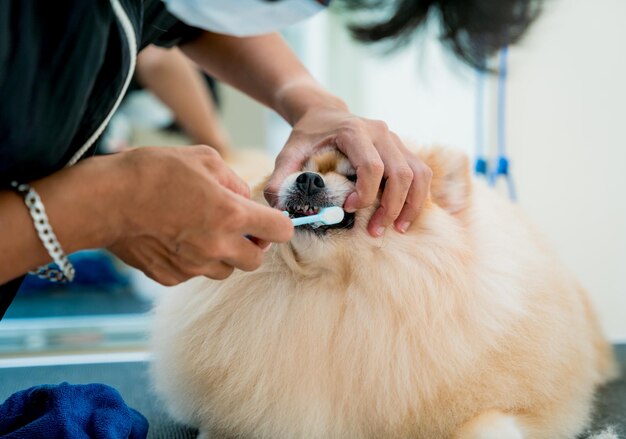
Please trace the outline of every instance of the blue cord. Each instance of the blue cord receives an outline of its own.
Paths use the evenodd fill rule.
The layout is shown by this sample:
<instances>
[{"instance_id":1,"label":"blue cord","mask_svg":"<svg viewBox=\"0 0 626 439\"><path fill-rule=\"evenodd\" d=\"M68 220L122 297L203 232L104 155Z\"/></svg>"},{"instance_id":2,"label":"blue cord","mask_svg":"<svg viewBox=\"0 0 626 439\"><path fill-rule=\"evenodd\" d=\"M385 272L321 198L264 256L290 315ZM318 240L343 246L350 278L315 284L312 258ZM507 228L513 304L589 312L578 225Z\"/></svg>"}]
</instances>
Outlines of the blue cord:
<instances>
[{"instance_id":1,"label":"blue cord","mask_svg":"<svg viewBox=\"0 0 626 439\"><path fill-rule=\"evenodd\" d=\"M506 100L506 82L508 73L507 69L508 47L502 47L500 54L499 72L498 93L498 111L497 118L498 134L497 132L498 150L499 156L502 157L505 155L505 122Z\"/></svg>"},{"instance_id":2,"label":"blue cord","mask_svg":"<svg viewBox=\"0 0 626 439\"><path fill-rule=\"evenodd\" d=\"M485 143L484 140L484 92L485 72L479 69L476 69L476 78L475 121L475 149L476 153L474 170L476 175L488 176L488 162L485 157L484 148Z\"/></svg>"},{"instance_id":3,"label":"blue cord","mask_svg":"<svg viewBox=\"0 0 626 439\"><path fill-rule=\"evenodd\" d=\"M500 52L500 56L498 82L497 124L497 140L498 156L497 167L490 175L489 181L492 186L495 185L497 179L500 175L505 178L507 182L510 199L514 201L517 199L514 183L509 171L509 161L506 152L506 134L505 130L506 124L506 82L508 74L508 47L504 46Z\"/></svg>"}]
</instances>

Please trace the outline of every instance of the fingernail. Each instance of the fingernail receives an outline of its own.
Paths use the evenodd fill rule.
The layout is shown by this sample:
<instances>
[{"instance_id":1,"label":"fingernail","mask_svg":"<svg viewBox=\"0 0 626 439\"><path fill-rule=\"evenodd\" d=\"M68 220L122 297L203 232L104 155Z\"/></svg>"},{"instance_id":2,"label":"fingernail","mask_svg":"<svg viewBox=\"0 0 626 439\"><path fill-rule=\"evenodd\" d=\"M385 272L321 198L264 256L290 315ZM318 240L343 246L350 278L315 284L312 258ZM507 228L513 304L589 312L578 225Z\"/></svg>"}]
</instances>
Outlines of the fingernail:
<instances>
[{"instance_id":1,"label":"fingernail","mask_svg":"<svg viewBox=\"0 0 626 439\"><path fill-rule=\"evenodd\" d=\"M385 227L381 226L380 226L375 229L375 235L379 237L382 236L385 230Z\"/></svg>"},{"instance_id":2,"label":"fingernail","mask_svg":"<svg viewBox=\"0 0 626 439\"><path fill-rule=\"evenodd\" d=\"M263 248L262 251L264 253L265 253L271 248L272 244L273 243L270 243L266 246L268 247Z\"/></svg>"},{"instance_id":3,"label":"fingernail","mask_svg":"<svg viewBox=\"0 0 626 439\"><path fill-rule=\"evenodd\" d=\"M356 193L351 193L347 198L344 204L344 211L351 213L355 212L357 210L355 206L353 205L356 203L356 199L357 197Z\"/></svg>"},{"instance_id":4,"label":"fingernail","mask_svg":"<svg viewBox=\"0 0 626 439\"><path fill-rule=\"evenodd\" d=\"M410 225L411 224L407 221L401 221L397 226L398 230L402 233L405 233L408 229Z\"/></svg>"}]
</instances>

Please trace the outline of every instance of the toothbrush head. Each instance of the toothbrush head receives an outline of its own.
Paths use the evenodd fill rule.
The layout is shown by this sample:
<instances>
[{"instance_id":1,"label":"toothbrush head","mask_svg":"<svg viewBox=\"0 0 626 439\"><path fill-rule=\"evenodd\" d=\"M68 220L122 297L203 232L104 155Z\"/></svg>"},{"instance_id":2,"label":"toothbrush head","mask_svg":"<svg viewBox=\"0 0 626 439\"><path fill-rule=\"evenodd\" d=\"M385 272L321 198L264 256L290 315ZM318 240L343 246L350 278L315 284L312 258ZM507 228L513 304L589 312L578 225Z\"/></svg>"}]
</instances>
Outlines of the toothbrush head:
<instances>
[{"instance_id":1,"label":"toothbrush head","mask_svg":"<svg viewBox=\"0 0 626 439\"><path fill-rule=\"evenodd\" d=\"M342 208L337 206L332 206L330 207L322 208L317 214L292 218L292 222L294 226L299 226L308 225L315 229L325 225L329 226L341 223L344 218L344 212ZM289 211L285 211L284 214L289 215Z\"/></svg>"},{"instance_id":2,"label":"toothbrush head","mask_svg":"<svg viewBox=\"0 0 626 439\"><path fill-rule=\"evenodd\" d=\"M340 223L344 218L344 211L341 207L337 206L329 206L331 207L322 208L318 214L319 220L321 222L325 225L332 225Z\"/></svg>"}]
</instances>

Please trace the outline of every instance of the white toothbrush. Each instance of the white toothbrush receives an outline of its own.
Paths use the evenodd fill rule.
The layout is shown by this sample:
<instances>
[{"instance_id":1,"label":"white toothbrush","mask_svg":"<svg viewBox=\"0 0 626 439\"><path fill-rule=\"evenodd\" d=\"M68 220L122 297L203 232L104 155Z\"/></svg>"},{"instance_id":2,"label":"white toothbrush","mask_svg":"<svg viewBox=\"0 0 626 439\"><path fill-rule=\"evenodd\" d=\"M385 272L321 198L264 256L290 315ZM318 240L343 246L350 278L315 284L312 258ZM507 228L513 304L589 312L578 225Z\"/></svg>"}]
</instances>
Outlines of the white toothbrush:
<instances>
[{"instance_id":1,"label":"white toothbrush","mask_svg":"<svg viewBox=\"0 0 626 439\"><path fill-rule=\"evenodd\" d=\"M332 225L340 223L344 217L344 211L341 207L337 206L329 206L331 207L322 208L318 213L313 215L296 218L292 218L292 222L294 226L299 226L307 224L321 223L321 225ZM288 216L288 212L283 212Z\"/></svg>"}]
</instances>

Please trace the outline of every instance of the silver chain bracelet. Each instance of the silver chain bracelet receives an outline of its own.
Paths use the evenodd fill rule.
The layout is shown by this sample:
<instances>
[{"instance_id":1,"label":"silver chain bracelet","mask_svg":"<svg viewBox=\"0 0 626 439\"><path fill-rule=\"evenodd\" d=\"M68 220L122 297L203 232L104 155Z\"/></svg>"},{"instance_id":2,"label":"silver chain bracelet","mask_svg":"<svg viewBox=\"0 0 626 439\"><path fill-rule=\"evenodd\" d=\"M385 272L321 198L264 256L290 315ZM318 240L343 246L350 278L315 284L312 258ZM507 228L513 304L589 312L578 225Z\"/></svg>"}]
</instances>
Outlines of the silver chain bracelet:
<instances>
[{"instance_id":1,"label":"silver chain bracelet","mask_svg":"<svg viewBox=\"0 0 626 439\"><path fill-rule=\"evenodd\" d=\"M40 278L62 283L69 282L73 280L75 273L75 269L68 259L55 235L47 217L44 206L38 194L30 185L13 181L10 186L22 196L28 209L39 238L58 268L54 268L47 265L39 267L30 273Z\"/></svg>"}]
</instances>

